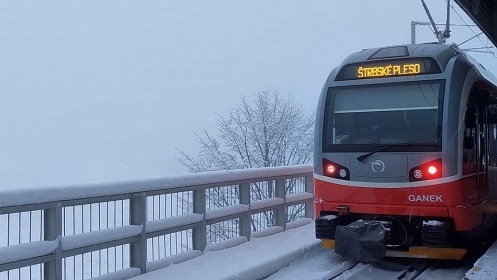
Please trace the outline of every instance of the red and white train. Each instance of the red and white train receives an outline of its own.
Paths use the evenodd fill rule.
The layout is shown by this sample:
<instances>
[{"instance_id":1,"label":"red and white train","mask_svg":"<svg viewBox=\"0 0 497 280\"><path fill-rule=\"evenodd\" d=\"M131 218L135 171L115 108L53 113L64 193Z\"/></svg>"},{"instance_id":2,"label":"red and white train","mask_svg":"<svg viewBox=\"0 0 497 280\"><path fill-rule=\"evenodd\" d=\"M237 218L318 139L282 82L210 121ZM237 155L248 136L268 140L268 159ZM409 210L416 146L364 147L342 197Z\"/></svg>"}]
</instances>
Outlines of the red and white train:
<instances>
[{"instance_id":1,"label":"red and white train","mask_svg":"<svg viewBox=\"0 0 497 280\"><path fill-rule=\"evenodd\" d=\"M472 238L483 232L494 219L489 210L497 201L497 80L477 62L455 46L432 43L367 49L352 54L331 72L324 86L318 103L315 133L314 166L316 237L322 240L325 247L332 248L347 259L366 261L388 256L401 256L446 259L459 259L463 257Z\"/></svg>"}]
</instances>

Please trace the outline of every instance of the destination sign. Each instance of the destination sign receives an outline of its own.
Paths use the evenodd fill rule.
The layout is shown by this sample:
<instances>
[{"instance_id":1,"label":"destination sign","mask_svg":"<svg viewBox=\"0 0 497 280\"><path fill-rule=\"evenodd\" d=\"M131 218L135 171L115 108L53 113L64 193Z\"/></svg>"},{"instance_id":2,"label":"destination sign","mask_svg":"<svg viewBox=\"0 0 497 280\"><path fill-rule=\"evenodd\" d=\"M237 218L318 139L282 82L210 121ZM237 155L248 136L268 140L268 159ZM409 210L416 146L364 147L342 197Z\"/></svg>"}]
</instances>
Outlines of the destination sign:
<instances>
[{"instance_id":1,"label":"destination sign","mask_svg":"<svg viewBox=\"0 0 497 280\"><path fill-rule=\"evenodd\" d=\"M365 67L359 66L357 72L357 78L367 78L382 77L393 76L410 75L421 74L421 64L417 63L411 63L409 64L400 64L394 65L390 64L385 66Z\"/></svg>"},{"instance_id":2,"label":"destination sign","mask_svg":"<svg viewBox=\"0 0 497 280\"><path fill-rule=\"evenodd\" d=\"M362 63L349 64L343 67L338 74L336 78L337 81L361 79L395 77L426 74L434 74L441 73L440 68L433 58L421 58L415 59L409 58L411 59L403 59L376 61L369 61Z\"/></svg>"}]
</instances>

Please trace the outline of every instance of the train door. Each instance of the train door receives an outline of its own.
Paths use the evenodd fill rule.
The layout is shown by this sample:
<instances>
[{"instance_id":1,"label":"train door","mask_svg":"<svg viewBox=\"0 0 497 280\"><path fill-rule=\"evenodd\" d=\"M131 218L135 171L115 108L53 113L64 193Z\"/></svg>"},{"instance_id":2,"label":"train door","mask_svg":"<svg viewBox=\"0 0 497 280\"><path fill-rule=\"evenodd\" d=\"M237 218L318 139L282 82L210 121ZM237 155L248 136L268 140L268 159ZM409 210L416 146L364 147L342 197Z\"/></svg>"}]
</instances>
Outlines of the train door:
<instances>
[{"instance_id":1,"label":"train door","mask_svg":"<svg viewBox=\"0 0 497 280\"><path fill-rule=\"evenodd\" d=\"M465 113L465 121L463 147L463 175L465 176L466 194L470 203L474 203L485 199L487 187L487 115L486 100L478 94L474 90L469 97Z\"/></svg>"},{"instance_id":2,"label":"train door","mask_svg":"<svg viewBox=\"0 0 497 280\"><path fill-rule=\"evenodd\" d=\"M487 196L487 200L493 204L497 204L497 100L494 100L493 104L489 104L487 110L488 130L488 149L487 174L488 183Z\"/></svg>"},{"instance_id":3,"label":"train door","mask_svg":"<svg viewBox=\"0 0 497 280\"><path fill-rule=\"evenodd\" d=\"M486 99L483 95L477 105L477 117L478 149L478 168L477 172L478 176L477 189L478 200L482 200L486 199L487 187L488 178L487 177L487 167L488 155L487 151L488 147L487 139L488 139L487 133L488 129L487 114L487 108Z\"/></svg>"}]
</instances>

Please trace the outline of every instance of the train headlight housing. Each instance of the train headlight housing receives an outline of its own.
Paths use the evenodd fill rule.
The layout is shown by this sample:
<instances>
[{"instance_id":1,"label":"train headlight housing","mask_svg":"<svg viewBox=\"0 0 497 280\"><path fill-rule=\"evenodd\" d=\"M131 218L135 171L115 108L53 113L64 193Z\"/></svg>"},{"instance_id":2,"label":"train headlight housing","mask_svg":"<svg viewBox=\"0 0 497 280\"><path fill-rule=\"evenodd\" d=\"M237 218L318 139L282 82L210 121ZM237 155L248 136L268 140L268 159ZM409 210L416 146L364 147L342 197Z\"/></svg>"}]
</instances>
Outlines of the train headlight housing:
<instances>
[{"instance_id":1,"label":"train headlight housing","mask_svg":"<svg viewBox=\"0 0 497 280\"><path fill-rule=\"evenodd\" d=\"M440 158L435 160L434 160L421 165L415 167L410 170L409 175L409 181L413 182L414 181L419 181L435 179L443 177L442 176L442 159Z\"/></svg>"},{"instance_id":2,"label":"train headlight housing","mask_svg":"<svg viewBox=\"0 0 497 280\"><path fill-rule=\"evenodd\" d=\"M349 169L341 165L326 159L323 159L323 174L328 177L345 180L350 180L350 173Z\"/></svg>"}]
</instances>

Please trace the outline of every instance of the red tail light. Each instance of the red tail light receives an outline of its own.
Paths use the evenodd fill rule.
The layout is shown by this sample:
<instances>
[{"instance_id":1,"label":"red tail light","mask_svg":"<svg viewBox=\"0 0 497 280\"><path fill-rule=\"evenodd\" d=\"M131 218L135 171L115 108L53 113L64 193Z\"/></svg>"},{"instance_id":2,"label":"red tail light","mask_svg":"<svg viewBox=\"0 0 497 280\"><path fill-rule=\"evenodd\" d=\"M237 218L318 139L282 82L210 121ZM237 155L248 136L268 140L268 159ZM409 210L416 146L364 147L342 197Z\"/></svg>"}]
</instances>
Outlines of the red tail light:
<instances>
[{"instance_id":1,"label":"red tail light","mask_svg":"<svg viewBox=\"0 0 497 280\"><path fill-rule=\"evenodd\" d=\"M348 168L326 159L323 159L323 174L328 177L345 180L350 180L350 172Z\"/></svg>"},{"instance_id":2,"label":"red tail light","mask_svg":"<svg viewBox=\"0 0 497 280\"><path fill-rule=\"evenodd\" d=\"M334 176L334 175L336 171L336 167L332 163L328 163L324 168L325 174L328 176Z\"/></svg>"},{"instance_id":3,"label":"red tail light","mask_svg":"<svg viewBox=\"0 0 497 280\"><path fill-rule=\"evenodd\" d=\"M419 181L435 179L443 177L442 176L442 159L438 159L434 160L421 165L415 167L410 170L409 175L409 179L411 182L415 181Z\"/></svg>"},{"instance_id":4,"label":"red tail light","mask_svg":"<svg viewBox=\"0 0 497 280\"><path fill-rule=\"evenodd\" d=\"M429 174L434 175L438 172L438 170L436 166L430 165L432 166L429 166L427 170Z\"/></svg>"}]
</instances>

